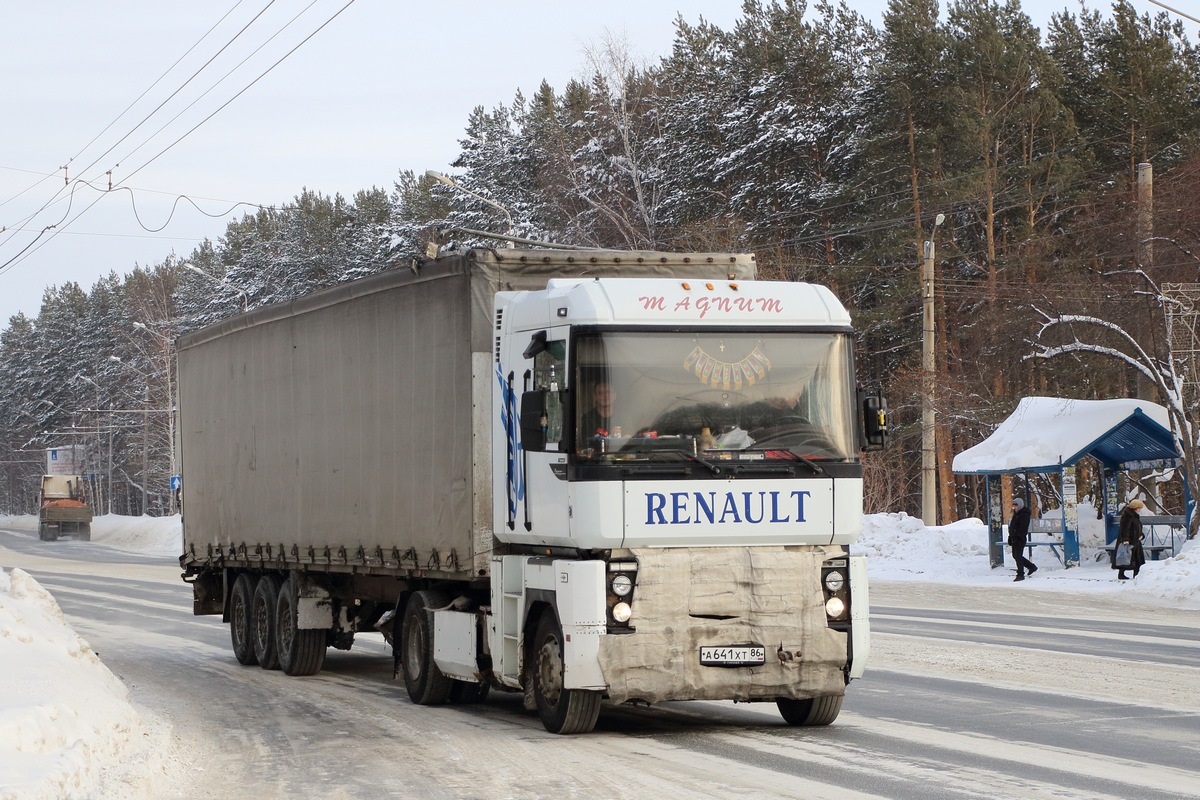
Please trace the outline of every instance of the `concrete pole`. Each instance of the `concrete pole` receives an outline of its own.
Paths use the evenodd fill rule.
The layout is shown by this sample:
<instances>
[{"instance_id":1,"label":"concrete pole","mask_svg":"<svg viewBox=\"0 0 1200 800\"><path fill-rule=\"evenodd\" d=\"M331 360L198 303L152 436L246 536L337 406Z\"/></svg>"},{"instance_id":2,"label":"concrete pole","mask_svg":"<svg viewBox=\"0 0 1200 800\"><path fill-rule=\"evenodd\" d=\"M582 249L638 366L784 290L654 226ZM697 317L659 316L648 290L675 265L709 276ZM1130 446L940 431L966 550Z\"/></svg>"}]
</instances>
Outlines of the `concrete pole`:
<instances>
[{"instance_id":1,"label":"concrete pole","mask_svg":"<svg viewBox=\"0 0 1200 800\"><path fill-rule=\"evenodd\" d=\"M1153 173L1152 164L1143 162L1138 164L1136 168L1138 213L1137 222L1138 251L1138 266L1142 269L1147 269L1153 266L1153 221L1154 217L1153 198Z\"/></svg>"},{"instance_id":2,"label":"concrete pole","mask_svg":"<svg viewBox=\"0 0 1200 800\"><path fill-rule=\"evenodd\" d=\"M922 498L921 511L922 519L927 526L937 525L936 415L933 395L936 383L935 320L935 244L936 230L944 220L944 214L937 214L930 239L924 242L922 280L923 322L922 395Z\"/></svg>"}]
</instances>

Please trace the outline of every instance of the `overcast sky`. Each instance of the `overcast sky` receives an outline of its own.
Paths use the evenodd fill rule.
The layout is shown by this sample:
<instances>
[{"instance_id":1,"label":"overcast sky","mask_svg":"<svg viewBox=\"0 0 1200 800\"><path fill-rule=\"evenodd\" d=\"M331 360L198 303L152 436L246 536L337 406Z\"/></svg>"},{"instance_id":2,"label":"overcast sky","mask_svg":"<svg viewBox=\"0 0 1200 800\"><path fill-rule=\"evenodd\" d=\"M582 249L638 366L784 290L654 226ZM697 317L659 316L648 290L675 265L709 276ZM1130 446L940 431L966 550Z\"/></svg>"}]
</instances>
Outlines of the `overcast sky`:
<instances>
[{"instance_id":1,"label":"overcast sky","mask_svg":"<svg viewBox=\"0 0 1200 800\"><path fill-rule=\"evenodd\" d=\"M595 3L543 0L419 3L379 0L245 0L196 3L183 0L50 0L20 3L8 0L0 33L0 64L4 77L0 154L0 329L19 311L36 316L45 286L77 280L87 291L101 275L159 263L173 252L184 257L205 237L218 239L228 222L251 209L234 203L284 204L306 187L329 195L378 186L389 190L401 169L449 171L471 109L509 103L518 89L530 96L546 78L556 90L587 71L587 51L608 35L623 37L638 56L651 61L670 52L677 13L693 24L701 17L729 29L740 15L741 0L610 0ZM877 22L886 0L851 0L850 5ZM1036 24L1043 25L1050 12L1034 0L1024 3ZM1157 11L1147 0L1133 0L1140 11ZM133 190L106 193L110 172L113 186Z\"/></svg>"}]
</instances>

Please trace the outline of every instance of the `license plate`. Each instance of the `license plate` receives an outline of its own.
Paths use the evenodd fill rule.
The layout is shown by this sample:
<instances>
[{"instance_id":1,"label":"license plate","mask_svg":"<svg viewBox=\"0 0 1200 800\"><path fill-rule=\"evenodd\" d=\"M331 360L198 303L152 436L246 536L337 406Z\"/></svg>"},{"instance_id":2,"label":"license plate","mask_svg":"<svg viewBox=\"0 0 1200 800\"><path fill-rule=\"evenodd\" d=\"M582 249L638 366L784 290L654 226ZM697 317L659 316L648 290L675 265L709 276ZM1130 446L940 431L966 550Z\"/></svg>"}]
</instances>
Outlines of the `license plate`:
<instances>
[{"instance_id":1,"label":"license plate","mask_svg":"<svg viewBox=\"0 0 1200 800\"><path fill-rule=\"evenodd\" d=\"M744 666L761 665L765 663L766 657L765 647L757 645L741 645L737 646L700 646L700 664L707 666Z\"/></svg>"}]
</instances>

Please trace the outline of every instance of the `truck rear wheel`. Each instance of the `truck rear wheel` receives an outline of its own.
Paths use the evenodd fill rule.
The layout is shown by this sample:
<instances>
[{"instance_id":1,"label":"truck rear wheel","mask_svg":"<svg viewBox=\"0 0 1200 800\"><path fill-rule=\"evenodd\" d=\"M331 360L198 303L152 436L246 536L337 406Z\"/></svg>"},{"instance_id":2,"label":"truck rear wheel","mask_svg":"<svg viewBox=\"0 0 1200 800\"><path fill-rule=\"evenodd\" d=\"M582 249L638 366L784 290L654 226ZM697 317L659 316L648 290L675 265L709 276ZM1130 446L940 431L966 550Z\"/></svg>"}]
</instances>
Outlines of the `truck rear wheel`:
<instances>
[{"instance_id":1,"label":"truck rear wheel","mask_svg":"<svg viewBox=\"0 0 1200 800\"><path fill-rule=\"evenodd\" d=\"M307 676L317 674L324 665L328 629L302 629L298 627L298 593L297 576L294 572L278 590L275 625L277 655L280 668L289 676Z\"/></svg>"},{"instance_id":2,"label":"truck rear wheel","mask_svg":"<svg viewBox=\"0 0 1200 800\"><path fill-rule=\"evenodd\" d=\"M602 698L600 692L564 688L563 634L555 612L547 608L540 617L532 649L532 676L535 700L540 717L547 731L557 734L587 733L593 729L598 719Z\"/></svg>"},{"instance_id":3,"label":"truck rear wheel","mask_svg":"<svg viewBox=\"0 0 1200 800\"><path fill-rule=\"evenodd\" d=\"M255 591L255 582L252 574L243 572L236 579L230 596L229 607L229 618L232 646L235 657L240 664L249 666L257 663L252 637L252 610Z\"/></svg>"},{"instance_id":4,"label":"truck rear wheel","mask_svg":"<svg viewBox=\"0 0 1200 800\"><path fill-rule=\"evenodd\" d=\"M276 616L281 580L278 576L271 574L260 577L253 596L251 620L252 643L256 660L261 668L271 670L279 669L276 628Z\"/></svg>"},{"instance_id":5,"label":"truck rear wheel","mask_svg":"<svg viewBox=\"0 0 1200 800\"><path fill-rule=\"evenodd\" d=\"M39 524L39 537L41 541L53 541L57 539L57 535L51 531L51 527L44 522Z\"/></svg>"},{"instance_id":6,"label":"truck rear wheel","mask_svg":"<svg viewBox=\"0 0 1200 800\"><path fill-rule=\"evenodd\" d=\"M81 523L79 527L79 539L83 541L90 541L91 525L90 523Z\"/></svg>"},{"instance_id":7,"label":"truck rear wheel","mask_svg":"<svg viewBox=\"0 0 1200 800\"><path fill-rule=\"evenodd\" d=\"M441 705L449 699L454 683L443 674L434 662L433 620L430 609L445 607L449 602L447 597L439 592L431 591L418 591L411 595L405 607L400 646L402 671L407 692L412 702L419 705Z\"/></svg>"},{"instance_id":8,"label":"truck rear wheel","mask_svg":"<svg viewBox=\"0 0 1200 800\"><path fill-rule=\"evenodd\" d=\"M839 715L844 698L843 694L803 699L791 699L781 698L777 700L777 705L782 716L789 725L798 726L823 726L831 724Z\"/></svg>"}]
</instances>

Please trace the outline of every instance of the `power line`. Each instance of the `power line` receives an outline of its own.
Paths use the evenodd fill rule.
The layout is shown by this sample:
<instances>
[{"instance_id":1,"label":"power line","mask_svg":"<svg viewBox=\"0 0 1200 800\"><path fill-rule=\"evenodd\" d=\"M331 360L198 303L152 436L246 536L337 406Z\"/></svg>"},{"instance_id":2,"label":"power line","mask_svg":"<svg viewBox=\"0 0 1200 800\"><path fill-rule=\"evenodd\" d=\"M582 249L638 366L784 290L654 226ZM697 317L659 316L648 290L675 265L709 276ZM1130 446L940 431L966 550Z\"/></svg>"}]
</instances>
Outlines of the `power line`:
<instances>
[{"instance_id":1,"label":"power line","mask_svg":"<svg viewBox=\"0 0 1200 800\"><path fill-rule=\"evenodd\" d=\"M77 158L118 122L123 117L188 56L223 22L245 1L239 0L236 4L231 8L169 67L102 130L87 143L72 159ZM238 35L245 31L244 27Z\"/></svg>"},{"instance_id":2,"label":"power line","mask_svg":"<svg viewBox=\"0 0 1200 800\"><path fill-rule=\"evenodd\" d=\"M128 180L174 147L247 91L322 30L355 2L355 0L350 0L315 30L282 56L257 77L228 100L165 148L128 175L124 180Z\"/></svg>"},{"instance_id":3,"label":"power line","mask_svg":"<svg viewBox=\"0 0 1200 800\"><path fill-rule=\"evenodd\" d=\"M246 63L250 59L273 41L293 24L314 5L319 1L313 0L282 27L261 43L244 58L236 64L219 79L166 122L157 130L138 145L123 158L121 159L121 163L125 162L135 154L139 150L147 145L164 130L177 120L185 113L192 108Z\"/></svg>"},{"instance_id":4,"label":"power line","mask_svg":"<svg viewBox=\"0 0 1200 800\"><path fill-rule=\"evenodd\" d=\"M165 72L132 103L123 111L98 134L86 145L77 152L75 156L73 156L67 160L67 165L69 165L84 152L105 132L108 130L122 117L147 93L165 77L186 55L194 50L216 27L222 21L242 2L239 0L239 3L232 9L224 15L221 18L216 25L211 28L194 44L187 50L183 56L179 59ZM119 144L131 135L151 116L157 112L158 108L162 108L162 104L161 104L144 119L138 123L115 144L98 157L90 164L81 170L80 175L84 174L89 170L105 156L114 149ZM37 217L41 213L54 203L61 197L64 188L60 188L38 209L18 223L17 228L27 224ZM237 34L218 51L217 56L229 46L249 27L249 22L247 26L243 27ZM204 67L202 67L198 70L190 77L185 82L180 88L168 98L168 102L173 97L204 69ZM270 0L267 7L252 19L251 23L264 13L276 0ZM10 262L0 264L0 275L10 263ZM0 243L0 245L6 244L12 237L10 236ZM69 180L64 182L64 187L69 186ZM28 250L28 246L22 249L22 253ZM64 166L59 168L65 170L69 167L68 166ZM24 194L27 189L18 194ZM43 181L39 181L35 186L40 184ZM204 65L211 63L212 59ZM28 188L34 188L32 186Z\"/></svg>"},{"instance_id":5,"label":"power line","mask_svg":"<svg viewBox=\"0 0 1200 800\"><path fill-rule=\"evenodd\" d=\"M80 171L81 175L85 173L132 135L153 116L175 97L195 79L226 50L232 46L277 0L269 0L266 6L239 30L214 54L165 99L159 103L156 107L123 136L93 160L91 164Z\"/></svg>"},{"instance_id":6,"label":"power line","mask_svg":"<svg viewBox=\"0 0 1200 800\"><path fill-rule=\"evenodd\" d=\"M267 75L332 22L353 4L354 0L349 0L345 4L308 35L293 47L224 103L170 144L130 173L120 183L124 183L177 145L229 105ZM124 189L128 191L128 187L123 187L119 185L102 193L91 203L71 218L67 219L70 214L70 208L74 200L68 207L67 212L59 222L49 226L44 227L35 239L19 251L15 256L0 264L0 276L5 272L52 240L64 228L69 226L95 206L105 195L116 189ZM38 243L46 234L50 234L46 240ZM74 194L74 186L71 190L72 199ZM42 210L49 206L49 201ZM255 19L261 16L261 12Z\"/></svg>"}]
</instances>

